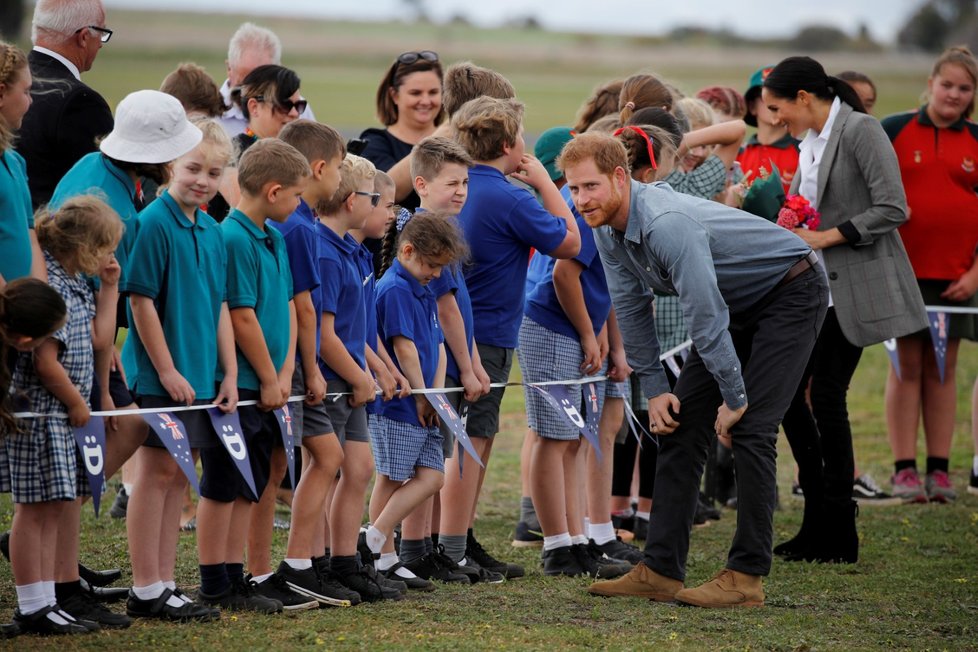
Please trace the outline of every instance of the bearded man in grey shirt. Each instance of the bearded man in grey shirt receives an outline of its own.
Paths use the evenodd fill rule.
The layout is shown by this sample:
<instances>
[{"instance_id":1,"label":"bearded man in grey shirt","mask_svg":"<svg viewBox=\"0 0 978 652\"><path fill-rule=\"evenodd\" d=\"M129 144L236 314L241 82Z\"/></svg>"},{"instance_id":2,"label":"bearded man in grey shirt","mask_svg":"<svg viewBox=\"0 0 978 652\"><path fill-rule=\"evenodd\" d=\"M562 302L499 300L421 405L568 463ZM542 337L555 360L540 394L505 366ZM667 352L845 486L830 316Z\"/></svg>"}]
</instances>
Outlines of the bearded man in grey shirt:
<instances>
[{"instance_id":1,"label":"bearded man in grey shirt","mask_svg":"<svg viewBox=\"0 0 978 652\"><path fill-rule=\"evenodd\" d=\"M592 583L590 593L607 596L638 596L705 607L758 606L765 604L761 578L770 572L776 485L776 441L779 424L799 383L827 309L827 282L813 250L798 236L763 219L723 205L674 192L666 183L642 184L630 179L625 147L618 139L602 134L582 134L567 144L559 160L577 209L593 229L630 364L637 374L649 406L650 426L660 443L652 511L644 561L620 579ZM733 447L738 485L737 527L724 569L698 588L683 588L689 539L707 452L715 436ZM653 292L678 295L693 347L672 392L658 357L660 350L654 329Z\"/></svg>"}]
</instances>

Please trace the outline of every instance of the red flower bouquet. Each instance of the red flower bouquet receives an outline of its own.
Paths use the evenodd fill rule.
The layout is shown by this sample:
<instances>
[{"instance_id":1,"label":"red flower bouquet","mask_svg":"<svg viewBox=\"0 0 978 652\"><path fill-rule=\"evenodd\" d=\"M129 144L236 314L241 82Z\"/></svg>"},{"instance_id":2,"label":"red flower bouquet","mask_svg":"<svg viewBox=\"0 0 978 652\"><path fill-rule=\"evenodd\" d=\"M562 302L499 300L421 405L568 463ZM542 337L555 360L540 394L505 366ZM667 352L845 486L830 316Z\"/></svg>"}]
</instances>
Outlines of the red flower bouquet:
<instances>
[{"instance_id":1,"label":"red flower bouquet","mask_svg":"<svg viewBox=\"0 0 978 652\"><path fill-rule=\"evenodd\" d=\"M802 228L813 231L818 229L820 222L820 214L811 205L807 199L799 195L788 195L784 204L778 213L776 223L781 226L790 230L797 228Z\"/></svg>"}]
</instances>

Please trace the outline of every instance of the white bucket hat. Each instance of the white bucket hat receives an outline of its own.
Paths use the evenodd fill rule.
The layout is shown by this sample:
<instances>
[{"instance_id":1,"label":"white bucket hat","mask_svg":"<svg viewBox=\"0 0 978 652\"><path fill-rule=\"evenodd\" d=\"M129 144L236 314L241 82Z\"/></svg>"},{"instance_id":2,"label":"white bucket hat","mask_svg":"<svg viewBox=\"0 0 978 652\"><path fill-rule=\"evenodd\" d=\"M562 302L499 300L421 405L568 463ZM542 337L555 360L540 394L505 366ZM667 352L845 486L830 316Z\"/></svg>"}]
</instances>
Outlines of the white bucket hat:
<instances>
[{"instance_id":1,"label":"white bucket hat","mask_svg":"<svg viewBox=\"0 0 978 652\"><path fill-rule=\"evenodd\" d=\"M188 152L198 145L202 138L202 131L188 120L184 108L176 98L163 92L152 90L141 90L129 94L117 106L114 128L110 134L100 142L100 152L113 159L125 162L154 164L170 162Z\"/></svg>"}]
</instances>

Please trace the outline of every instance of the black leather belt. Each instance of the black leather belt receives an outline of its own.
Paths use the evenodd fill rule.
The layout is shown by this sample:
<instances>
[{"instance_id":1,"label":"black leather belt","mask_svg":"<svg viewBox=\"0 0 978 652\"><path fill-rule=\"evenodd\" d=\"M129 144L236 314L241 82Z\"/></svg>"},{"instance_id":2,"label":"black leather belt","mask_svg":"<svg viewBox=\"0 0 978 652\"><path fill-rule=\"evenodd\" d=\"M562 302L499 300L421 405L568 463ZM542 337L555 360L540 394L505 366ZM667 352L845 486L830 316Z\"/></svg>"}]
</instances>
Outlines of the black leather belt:
<instances>
[{"instance_id":1,"label":"black leather belt","mask_svg":"<svg viewBox=\"0 0 978 652\"><path fill-rule=\"evenodd\" d=\"M819 261L818 254L813 250L789 268L782 278L774 288L779 288L787 284L806 271L814 267Z\"/></svg>"}]
</instances>

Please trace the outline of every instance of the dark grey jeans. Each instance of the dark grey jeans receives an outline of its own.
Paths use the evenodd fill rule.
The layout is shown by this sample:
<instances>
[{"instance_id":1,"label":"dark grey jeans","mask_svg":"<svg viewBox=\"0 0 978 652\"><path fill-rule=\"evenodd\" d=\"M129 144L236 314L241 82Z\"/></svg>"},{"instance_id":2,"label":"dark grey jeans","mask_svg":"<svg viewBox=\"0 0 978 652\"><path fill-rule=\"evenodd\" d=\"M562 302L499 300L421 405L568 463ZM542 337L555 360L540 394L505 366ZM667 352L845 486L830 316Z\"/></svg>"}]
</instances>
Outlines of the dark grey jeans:
<instances>
[{"instance_id":1,"label":"dark grey jeans","mask_svg":"<svg viewBox=\"0 0 978 652\"><path fill-rule=\"evenodd\" d=\"M742 366L749 407L731 432L734 452L738 503L736 530L725 567L752 575L767 575L771 565L774 509L776 500L776 444L778 429L805 369L827 309L827 283L819 265L774 290L744 314L731 315L729 329ZM681 403L678 429L671 435L659 436L660 444L652 512L645 550L646 564L659 574L684 581L690 533L709 446L715 445L714 423L722 400L716 381L694 347L684 365L674 391Z\"/></svg>"}]
</instances>

